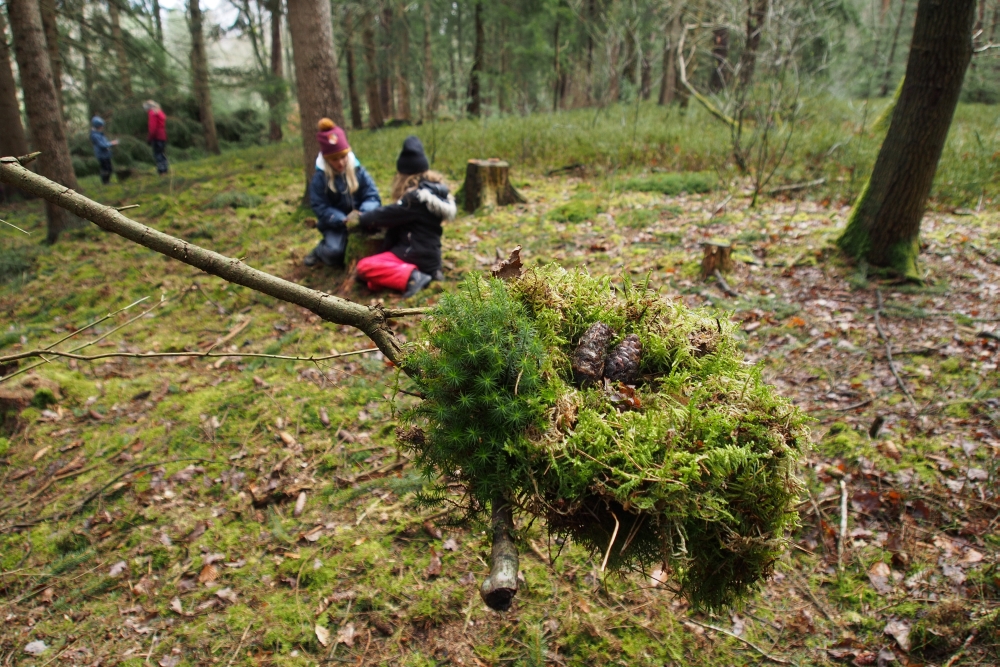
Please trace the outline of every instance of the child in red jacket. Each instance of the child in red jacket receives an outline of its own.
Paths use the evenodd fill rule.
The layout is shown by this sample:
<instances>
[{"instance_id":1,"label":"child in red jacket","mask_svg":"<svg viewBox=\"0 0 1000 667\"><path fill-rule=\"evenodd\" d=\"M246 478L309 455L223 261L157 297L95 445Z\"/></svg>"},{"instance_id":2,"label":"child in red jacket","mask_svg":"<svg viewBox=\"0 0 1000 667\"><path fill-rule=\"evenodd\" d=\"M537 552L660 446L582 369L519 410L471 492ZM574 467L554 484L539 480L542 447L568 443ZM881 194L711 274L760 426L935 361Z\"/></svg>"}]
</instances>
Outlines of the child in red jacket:
<instances>
[{"instance_id":1,"label":"child in red jacket","mask_svg":"<svg viewBox=\"0 0 1000 667\"><path fill-rule=\"evenodd\" d=\"M165 151L167 138L166 131L166 117L159 104L152 100L148 100L142 105L148 116L148 133L147 140L152 148L158 174L163 175L167 173L169 169Z\"/></svg>"}]
</instances>

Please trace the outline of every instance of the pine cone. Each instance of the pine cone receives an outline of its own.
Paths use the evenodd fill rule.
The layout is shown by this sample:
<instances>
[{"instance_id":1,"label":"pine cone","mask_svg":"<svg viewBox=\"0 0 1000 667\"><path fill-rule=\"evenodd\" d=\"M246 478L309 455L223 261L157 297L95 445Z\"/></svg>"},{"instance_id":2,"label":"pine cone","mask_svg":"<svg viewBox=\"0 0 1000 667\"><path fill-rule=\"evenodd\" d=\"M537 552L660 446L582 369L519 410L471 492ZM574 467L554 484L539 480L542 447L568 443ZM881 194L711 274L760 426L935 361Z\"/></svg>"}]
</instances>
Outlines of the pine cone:
<instances>
[{"instance_id":1,"label":"pine cone","mask_svg":"<svg viewBox=\"0 0 1000 667\"><path fill-rule=\"evenodd\" d=\"M605 363L605 355L607 346L613 335L612 329L606 324L602 322L596 322L582 336L572 359L572 367L576 381L581 384L599 381L603 374Z\"/></svg>"},{"instance_id":2,"label":"pine cone","mask_svg":"<svg viewBox=\"0 0 1000 667\"><path fill-rule=\"evenodd\" d=\"M637 378L642 352L642 345L639 338L636 334L629 334L609 353L604 370L604 377L612 381L616 381L628 384L634 384Z\"/></svg>"}]
</instances>

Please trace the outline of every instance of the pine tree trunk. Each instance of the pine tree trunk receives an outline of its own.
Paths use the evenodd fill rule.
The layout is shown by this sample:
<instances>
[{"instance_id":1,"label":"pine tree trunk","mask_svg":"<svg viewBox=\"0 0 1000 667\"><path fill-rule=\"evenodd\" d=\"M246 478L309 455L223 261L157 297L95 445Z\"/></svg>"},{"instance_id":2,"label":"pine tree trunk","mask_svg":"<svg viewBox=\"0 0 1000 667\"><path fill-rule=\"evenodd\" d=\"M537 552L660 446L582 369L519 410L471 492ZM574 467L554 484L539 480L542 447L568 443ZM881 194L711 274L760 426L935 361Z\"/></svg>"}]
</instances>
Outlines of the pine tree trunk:
<instances>
[{"instance_id":1,"label":"pine tree trunk","mask_svg":"<svg viewBox=\"0 0 1000 667\"><path fill-rule=\"evenodd\" d=\"M396 58L397 68L397 82L399 93L398 115L400 119L408 122L412 120L412 115L410 95L409 66L410 55L409 28L404 10L401 16L399 35L399 53Z\"/></svg>"},{"instance_id":2,"label":"pine tree trunk","mask_svg":"<svg viewBox=\"0 0 1000 667\"><path fill-rule=\"evenodd\" d=\"M268 94L269 116L269 142L279 142L283 139L282 124L279 115L283 108L285 93L283 77L281 26L282 12L281 0L270 0L268 7L270 13L271 31L270 74L271 79Z\"/></svg>"},{"instance_id":3,"label":"pine tree trunk","mask_svg":"<svg viewBox=\"0 0 1000 667\"><path fill-rule=\"evenodd\" d=\"M709 91L716 93L721 91L727 86L728 80L727 69L729 50L729 30L725 27L720 27L713 30L713 42L712 55L714 68L711 75L709 83Z\"/></svg>"},{"instance_id":4,"label":"pine tree trunk","mask_svg":"<svg viewBox=\"0 0 1000 667\"><path fill-rule=\"evenodd\" d=\"M111 25L113 47L116 52L119 81L123 95L130 98L133 94L128 57L125 46L123 33L120 22L120 9L118 4L119 0L108 0L108 8Z\"/></svg>"},{"instance_id":5,"label":"pine tree trunk","mask_svg":"<svg viewBox=\"0 0 1000 667\"><path fill-rule=\"evenodd\" d=\"M373 25L374 17L369 15L363 18L364 26L362 33L366 66L366 95L369 112L368 127L374 129L384 126L384 118L379 91L378 80L377 53Z\"/></svg>"},{"instance_id":6,"label":"pine tree trunk","mask_svg":"<svg viewBox=\"0 0 1000 667\"><path fill-rule=\"evenodd\" d=\"M73 168L56 90L53 82L39 6L37 0L14 0L7 3L8 13L21 80L26 112L34 149L42 152L38 160L38 173L70 189L79 189ZM66 211L47 202L47 242L54 243L61 232L68 227L72 219Z\"/></svg>"},{"instance_id":7,"label":"pine tree trunk","mask_svg":"<svg viewBox=\"0 0 1000 667\"><path fill-rule=\"evenodd\" d=\"M869 180L858 200L838 244L848 255L876 266L889 268L906 277L919 279L916 264L919 247L920 222L954 113L972 52L972 27L977 0L919 0L913 36L903 85L891 119L891 123Z\"/></svg>"},{"instance_id":8,"label":"pine tree trunk","mask_svg":"<svg viewBox=\"0 0 1000 667\"><path fill-rule=\"evenodd\" d=\"M296 74L296 90L300 111L300 123L303 139L303 164L306 183L311 179L318 150L315 141L315 132L320 119L327 116L343 127L345 123L333 41L331 7L327 0L287 0L287 18L293 51L294 67Z\"/></svg>"},{"instance_id":9,"label":"pine tree trunk","mask_svg":"<svg viewBox=\"0 0 1000 667\"><path fill-rule=\"evenodd\" d=\"M198 0L188 0L189 16L189 25L191 36L191 47L190 58L192 73L192 88L198 105L200 121L203 127L206 149L215 155L220 153L212 105L206 49L204 40L203 19ZM112 5L117 0L111 0Z\"/></svg>"},{"instance_id":10,"label":"pine tree trunk","mask_svg":"<svg viewBox=\"0 0 1000 667\"><path fill-rule=\"evenodd\" d=\"M354 54L352 20L350 5L344 4L344 30L345 38L344 49L347 67L348 94L350 106L352 129L363 129L362 111L357 88L355 55Z\"/></svg>"},{"instance_id":11,"label":"pine tree trunk","mask_svg":"<svg viewBox=\"0 0 1000 667\"><path fill-rule=\"evenodd\" d=\"M641 60L640 83L640 88L642 100L648 100L651 94L652 80L652 61L647 50L644 49Z\"/></svg>"},{"instance_id":12,"label":"pine tree trunk","mask_svg":"<svg viewBox=\"0 0 1000 667\"><path fill-rule=\"evenodd\" d=\"M160 49L164 49L162 18L159 0L152 0L152 11L154 22L154 37L156 42Z\"/></svg>"},{"instance_id":13,"label":"pine tree trunk","mask_svg":"<svg viewBox=\"0 0 1000 667\"><path fill-rule=\"evenodd\" d=\"M62 111L62 75L63 63L60 50L60 44L55 0L39 0L42 21L54 84L56 89L58 102Z\"/></svg>"},{"instance_id":14,"label":"pine tree trunk","mask_svg":"<svg viewBox=\"0 0 1000 667\"><path fill-rule=\"evenodd\" d=\"M766 19L769 0L747 0L748 5L746 35L746 41L740 61L739 84L740 89L746 89L752 80L755 72L757 54L759 47L764 23Z\"/></svg>"},{"instance_id":15,"label":"pine tree trunk","mask_svg":"<svg viewBox=\"0 0 1000 667\"><path fill-rule=\"evenodd\" d=\"M477 117L481 116L481 83L480 79L484 64L485 35L482 14L482 2L476 2L475 9L475 38L473 63L470 73L467 113L472 116Z\"/></svg>"},{"instance_id":16,"label":"pine tree trunk","mask_svg":"<svg viewBox=\"0 0 1000 667\"><path fill-rule=\"evenodd\" d=\"M887 96L890 81L901 27L903 23L905 15L906 0L900 0L900 11L897 23L895 27L892 41L883 80L880 90L880 96L883 97Z\"/></svg>"},{"instance_id":17,"label":"pine tree trunk","mask_svg":"<svg viewBox=\"0 0 1000 667\"><path fill-rule=\"evenodd\" d=\"M676 43L680 27L681 14L677 10L672 19L664 42L663 67L659 100L659 105L668 105L673 103L676 93L677 70L676 65Z\"/></svg>"},{"instance_id":18,"label":"pine tree trunk","mask_svg":"<svg viewBox=\"0 0 1000 667\"><path fill-rule=\"evenodd\" d=\"M625 61L622 70L622 78L630 83L634 91L638 83L638 68L637 53L635 35L631 29L627 29L625 37ZM614 97L621 99L624 89L618 88L618 94Z\"/></svg>"},{"instance_id":19,"label":"pine tree trunk","mask_svg":"<svg viewBox=\"0 0 1000 667\"><path fill-rule=\"evenodd\" d=\"M382 12L382 52L383 56L381 60L382 68L380 75L380 93L383 113L387 121L396 117L394 93L395 79L395 62L393 44L393 14L391 5L384 8Z\"/></svg>"},{"instance_id":20,"label":"pine tree trunk","mask_svg":"<svg viewBox=\"0 0 1000 667\"><path fill-rule=\"evenodd\" d=\"M17 96L17 91L7 39L6 21L3 10L0 10L0 127L5 128L0 134L0 156L9 156L20 157L28 154L29 150L22 122L20 107Z\"/></svg>"},{"instance_id":21,"label":"pine tree trunk","mask_svg":"<svg viewBox=\"0 0 1000 667\"><path fill-rule=\"evenodd\" d=\"M422 118L434 118L436 105L436 95L431 43L432 25L432 17L430 0L424 0L423 5L424 30L423 39L423 95Z\"/></svg>"},{"instance_id":22,"label":"pine tree trunk","mask_svg":"<svg viewBox=\"0 0 1000 667\"><path fill-rule=\"evenodd\" d=\"M554 71L553 98L553 112L558 111L560 103L560 21L558 15L554 27L554 59L553 63Z\"/></svg>"}]
</instances>

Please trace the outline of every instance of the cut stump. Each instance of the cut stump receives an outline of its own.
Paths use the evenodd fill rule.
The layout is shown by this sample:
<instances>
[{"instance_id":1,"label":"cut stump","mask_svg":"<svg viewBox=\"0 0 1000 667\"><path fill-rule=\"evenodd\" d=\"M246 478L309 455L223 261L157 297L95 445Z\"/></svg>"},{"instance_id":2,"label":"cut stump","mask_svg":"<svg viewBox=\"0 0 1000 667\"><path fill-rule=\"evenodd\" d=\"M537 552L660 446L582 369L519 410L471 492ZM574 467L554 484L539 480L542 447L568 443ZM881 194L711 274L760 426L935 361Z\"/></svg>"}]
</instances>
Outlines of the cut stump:
<instances>
[{"instance_id":1,"label":"cut stump","mask_svg":"<svg viewBox=\"0 0 1000 667\"><path fill-rule=\"evenodd\" d=\"M505 161L495 159L483 160L473 159L468 161L465 182L462 188L464 195L464 209L470 213L484 206L504 206L517 203L522 203L526 201L514 188L509 181L509 164Z\"/></svg>"},{"instance_id":2,"label":"cut stump","mask_svg":"<svg viewBox=\"0 0 1000 667\"><path fill-rule=\"evenodd\" d=\"M732 248L731 243L721 240L712 240L704 243L703 248L703 257L701 265L701 276L703 280L715 275L716 271L727 273L733 271L734 267L733 261L731 256Z\"/></svg>"}]
</instances>

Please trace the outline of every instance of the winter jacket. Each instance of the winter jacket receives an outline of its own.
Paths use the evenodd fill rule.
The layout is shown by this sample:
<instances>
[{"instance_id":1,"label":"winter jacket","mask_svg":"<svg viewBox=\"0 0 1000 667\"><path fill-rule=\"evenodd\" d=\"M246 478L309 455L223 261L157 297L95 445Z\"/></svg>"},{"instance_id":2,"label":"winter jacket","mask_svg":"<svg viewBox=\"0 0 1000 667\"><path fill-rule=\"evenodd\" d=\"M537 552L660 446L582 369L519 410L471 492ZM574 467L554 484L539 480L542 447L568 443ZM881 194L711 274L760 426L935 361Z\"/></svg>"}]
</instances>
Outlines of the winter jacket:
<instances>
[{"instance_id":1,"label":"winter jacket","mask_svg":"<svg viewBox=\"0 0 1000 667\"><path fill-rule=\"evenodd\" d=\"M103 133L95 129L91 129L90 134L90 140L93 146L94 154L98 160L105 159L110 159L112 156L112 144Z\"/></svg>"},{"instance_id":2,"label":"winter jacket","mask_svg":"<svg viewBox=\"0 0 1000 667\"><path fill-rule=\"evenodd\" d=\"M335 192L328 187L325 171L317 169L310 185L309 196L311 207L317 218L317 229L321 232L337 232L346 233L345 220L352 210L357 210L363 213L378 208L382 203L374 181L363 167L356 165L355 170L359 188L350 196L345 175L337 175L334 179Z\"/></svg>"},{"instance_id":3,"label":"winter jacket","mask_svg":"<svg viewBox=\"0 0 1000 667\"><path fill-rule=\"evenodd\" d=\"M383 250L388 250L404 261L414 264L423 272L431 275L442 269L441 251L442 222L454 220L457 212L455 201L445 185L428 181L421 181L417 188L405 194L396 204L382 207L361 216L359 222L362 228L372 232L381 229L387 230L386 239Z\"/></svg>"},{"instance_id":4,"label":"winter jacket","mask_svg":"<svg viewBox=\"0 0 1000 667\"><path fill-rule=\"evenodd\" d=\"M148 112L148 131L147 142L160 141L167 141L166 128L166 118L163 111L159 109L150 109Z\"/></svg>"}]
</instances>

